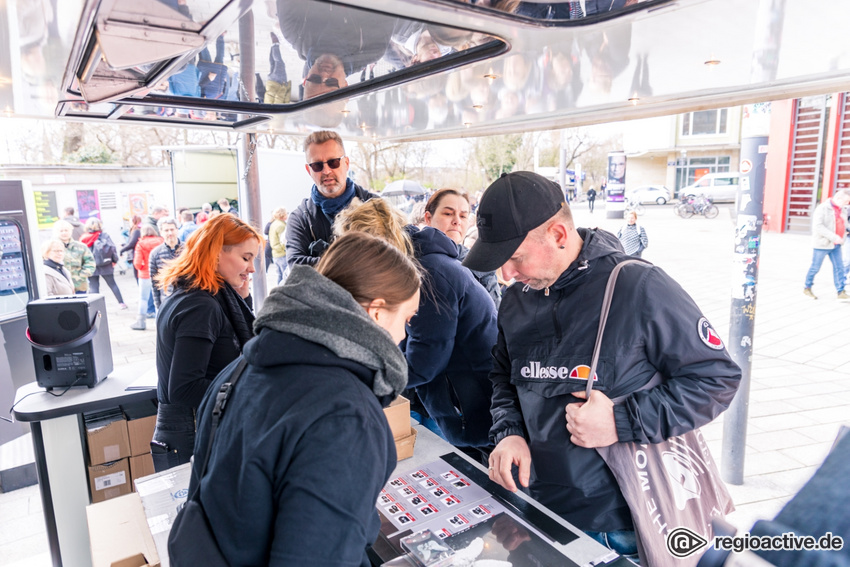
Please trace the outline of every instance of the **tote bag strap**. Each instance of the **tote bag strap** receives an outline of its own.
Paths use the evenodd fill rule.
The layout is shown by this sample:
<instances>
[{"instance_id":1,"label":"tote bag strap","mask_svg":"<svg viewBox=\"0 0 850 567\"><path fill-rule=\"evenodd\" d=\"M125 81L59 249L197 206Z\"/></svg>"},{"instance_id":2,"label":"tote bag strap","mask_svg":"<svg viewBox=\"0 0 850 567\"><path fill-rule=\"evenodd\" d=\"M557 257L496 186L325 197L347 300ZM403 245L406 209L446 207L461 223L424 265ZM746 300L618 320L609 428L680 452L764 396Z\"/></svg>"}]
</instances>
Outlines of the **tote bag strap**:
<instances>
[{"instance_id":1,"label":"tote bag strap","mask_svg":"<svg viewBox=\"0 0 850 567\"><path fill-rule=\"evenodd\" d=\"M652 265L645 260L639 259L628 259L617 264L610 273L605 290L601 309L600 320L595 344L592 357L591 367L586 388L586 396L589 401L593 385L593 381L598 363L602 339L608 316L613 297L614 290L618 276L623 267L630 264L642 264L650 266Z\"/></svg>"}]
</instances>

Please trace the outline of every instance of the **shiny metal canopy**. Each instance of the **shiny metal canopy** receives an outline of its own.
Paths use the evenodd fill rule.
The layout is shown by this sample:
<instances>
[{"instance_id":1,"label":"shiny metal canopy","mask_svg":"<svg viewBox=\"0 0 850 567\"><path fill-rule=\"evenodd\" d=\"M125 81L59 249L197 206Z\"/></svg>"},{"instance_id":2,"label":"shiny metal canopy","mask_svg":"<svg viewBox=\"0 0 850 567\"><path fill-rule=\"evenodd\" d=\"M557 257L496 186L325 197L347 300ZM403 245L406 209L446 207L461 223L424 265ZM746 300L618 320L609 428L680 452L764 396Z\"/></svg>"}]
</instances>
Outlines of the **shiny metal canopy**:
<instances>
[{"instance_id":1,"label":"shiny metal canopy","mask_svg":"<svg viewBox=\"0 0 850 567\"><path fill-rule=\"evenodd\" d=\"M573 2L384 0L332 2L317 0L64 0L60 2L9 0L0 15L0 39L12 47L0 60L0 104L8 114L228 128L261 132L298 133L332 127L348 138L385 139L431 139L579 125L817 93L850 90L850 46L841 23L850 20L850 4L844 0L824 0L814 4L804 0L650 0L580 0Z\"/></svg>"}]
</instances>

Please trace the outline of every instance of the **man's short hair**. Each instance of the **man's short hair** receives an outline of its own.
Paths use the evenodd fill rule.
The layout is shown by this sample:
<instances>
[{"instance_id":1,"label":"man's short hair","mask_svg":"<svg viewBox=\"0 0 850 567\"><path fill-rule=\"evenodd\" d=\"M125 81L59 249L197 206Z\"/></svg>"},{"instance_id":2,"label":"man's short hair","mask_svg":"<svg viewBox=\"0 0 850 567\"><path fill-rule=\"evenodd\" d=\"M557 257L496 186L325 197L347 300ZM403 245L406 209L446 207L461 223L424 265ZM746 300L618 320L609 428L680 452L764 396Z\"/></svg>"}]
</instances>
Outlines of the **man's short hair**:
<instances>
[{"instance_id":1,"label":"man's short hair","mask_svg":"<svg viewBox=\"0 0 850 567\"><path fill-rule=\"evenodd\" d=\"M152 215L156 215L156 214L165 212L166 213L168 212L168 208L161 205L156 205L158 206L154 206L151 212Z\"/></svg>"},{"instance_id":2,"label":"man's short hair","mask_svg":"<svg viewBox=\"0 0 850 567\"><path fill-rule=\"evenodd\" d=\"M318 144L323 144L329 141L335 141L345 153L344 145L341 137L336 132L328 130L321 130L312 133L305 139L303 148L305 153L311 145Z\"/></svg>"},{"instance_id":3,"label":"man's short hair","mask_svg":"<svg viewBox=\"0 0 850 567\"><path fill-rule=\"evenodd\" d=\"M74 216L75 214L75 208L73 207L66 207L64 210L66 216Z\"/></svg>"},{"instance_id":4,"label":"man's short hair","mask_svg":"<svg viewBox=\"0 0 850 567\"><path fill-rule=\"evenodd\" d=\"M181 220L184 222L190 222L194 220L194 215L191 211L187 210L183 210L181 214Z\"/></svg>"}]
</instances>

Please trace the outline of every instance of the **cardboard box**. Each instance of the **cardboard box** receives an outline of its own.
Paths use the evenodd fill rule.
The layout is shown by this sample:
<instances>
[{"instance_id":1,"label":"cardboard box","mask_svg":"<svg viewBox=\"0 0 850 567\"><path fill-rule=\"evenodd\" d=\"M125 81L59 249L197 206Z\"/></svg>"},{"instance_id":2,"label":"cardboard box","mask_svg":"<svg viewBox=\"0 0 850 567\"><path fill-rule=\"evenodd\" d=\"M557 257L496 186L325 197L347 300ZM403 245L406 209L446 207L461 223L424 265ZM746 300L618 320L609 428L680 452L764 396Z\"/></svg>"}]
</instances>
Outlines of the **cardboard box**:
<instances>
[{"instance_id":1,"label":"cardboard box","mask_svg":"<svg viewBox=\"0 0 850 567\"><path fill-rule=\"evenodd\" d=\"M157 407L153 400L145 400L147 401L132 404L124 405L121 408L127 420L127 424L130 449L130 456L134 456L143 455L150 452L150 443L152 439L156 423Z\"/></svg>"},{"instance_id":2,"label":"cardboard box","mask_svg":"<svg viewBox=\"0 0 850 567\"><path fill-rule=\"evenodd\" d=\"M145 555L140 553L124 559L112 562L109 567L160 567L160 562L153 563L149 562Z\"/></svg>"},{"instance_id":3,"label":"cardboard box","mask_svg":"<svg viewBox=\"0 0 850 567\"><path fill-rule=\"evenodd\" d=\"M129 457L130 469L130 476L134 486L136 480L154 474L155 471L151 453Z\"/></svg>"},{"instance_id":4,"label":"cardboard box","mask_svg":"<svg viewBox=\"0 0 850 567\"><path fill-rule=\"evenodd\" d=\"M163 567L169 567L167 548L167 541L171 526L181 506L186 502L191 471L191 464L187 463L162 472L139 479L135 482L136 489L141 498L145 514Z\"/></svg>"},{"instance_id":5,"label":"cardboard box","mask_svg":"<svg viewBox=\"0 0 850 567\"><path fill-rule=\"evenodd\" d=\"M150 444L153 437L156 421L156 415L146 417L127 421L127 425L129 441L130 456L149 454L151 450Z\"/></svg>"},{"instance_id":6,"label":"cardboard box","mask_svg":"<svg viewBox=\"0 0 850 567\"><path fill-rule=\"evenodd\" d=\"M397 397L388 407L383 410L386 416L395 441L410 434L410 404L409 400L402 396Z\"/></svg>"},{"instance_id":7,"label":"cardboard box","mask_svg":"<svg viewBox=\"0 0 850 567\"><path fill-rule=\"evenodd\" d=\"M114 462L87 467L88 473L92 503L97 503L131 493L132 487L128 457Z\"/></svg>"},{"instance_id":8,"label":"cardboard box","mask_svg":"<svg viewBox=\"0 0 850 567\"><path fill-rule=\"evenodd\" d=\"M396 448L398 461L409 458L413 456L416 437L416 430L408 425L408 435L395 439Z\"/></svg>"},{"instance_id":9,"label":"cardboard box","mask_svg":"<svg viewBox=\"0 0 850 567\"><path fill-rule=\"evenodd\" d=\"M122 418L109 422L108 424L86 429L90 465L98 465L124 459L130 456L130 447L126 420Z\"/></svg>"},{"instance_id":10,"label":"cardboard box","mask_svg":"<svg viewBox=\"0 0 850 567\"><path fill-rule=\"evenodd\" d=\"M153 540L139 495L134 492L108 501L90 505L86 509L93 567L160 567L160 559Z\"/></svg>"}]
</instances>

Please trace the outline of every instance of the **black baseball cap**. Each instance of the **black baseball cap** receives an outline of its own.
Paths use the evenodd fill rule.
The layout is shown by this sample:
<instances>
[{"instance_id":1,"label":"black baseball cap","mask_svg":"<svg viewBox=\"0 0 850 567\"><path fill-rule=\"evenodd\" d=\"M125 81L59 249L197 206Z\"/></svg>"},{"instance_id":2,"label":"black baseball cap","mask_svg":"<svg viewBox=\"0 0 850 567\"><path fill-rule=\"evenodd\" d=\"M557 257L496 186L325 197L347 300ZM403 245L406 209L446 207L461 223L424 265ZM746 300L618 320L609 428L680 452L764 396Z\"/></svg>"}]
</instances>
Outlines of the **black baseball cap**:
<instances>
[{"instance_id":1,"label":"black baseball cap","mask_svg":"<svg viewBox=\"0 0 850 567\"><path fill-rule=\"evenodd\" d=\"M464 266L477 271L493 271L507 262L521 244L529 232L540 226L561 210L565 202L565 198L558 184L532 172L518 171L505 174L491 184L482 197L476 214L477 218L478 238L463 262Z\"/></svg>"}]
</instances>

